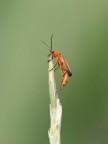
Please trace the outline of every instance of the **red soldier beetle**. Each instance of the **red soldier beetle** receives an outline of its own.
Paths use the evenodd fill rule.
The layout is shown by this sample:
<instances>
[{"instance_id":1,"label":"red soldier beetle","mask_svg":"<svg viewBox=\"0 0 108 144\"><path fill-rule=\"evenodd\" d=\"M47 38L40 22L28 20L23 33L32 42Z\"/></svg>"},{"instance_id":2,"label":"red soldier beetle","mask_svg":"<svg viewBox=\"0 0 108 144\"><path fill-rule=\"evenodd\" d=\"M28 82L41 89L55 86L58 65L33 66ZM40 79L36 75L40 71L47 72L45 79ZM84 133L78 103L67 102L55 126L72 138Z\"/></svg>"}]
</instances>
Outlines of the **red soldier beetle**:
<instances>
[{"instance_id":1,"label":"red soldier beetle","mask_svg":"<svg viewBox=\"0 0 108 144\"><path fill-rule=\"evenodd\" d=\"M70 76L72 76L72 73L69 67L67 62L64 57L61 53L57 51L53 51L52 48L52 40L53 34L51 37L51 48L49 48L49 46L43 41L40 42L44 43L50 50L50 51L48 55L49 56L53 57L49 60L48 61L48 62L54 58L57 58L57 61L53 68L48 71L50 71L54 69L54 71L60 67L61 67L64 79L63 80L61 84L61 86L65 86L68 82ZM58 67L56 67L57 65L58 63Z\"/></svg>"}]
</instances>

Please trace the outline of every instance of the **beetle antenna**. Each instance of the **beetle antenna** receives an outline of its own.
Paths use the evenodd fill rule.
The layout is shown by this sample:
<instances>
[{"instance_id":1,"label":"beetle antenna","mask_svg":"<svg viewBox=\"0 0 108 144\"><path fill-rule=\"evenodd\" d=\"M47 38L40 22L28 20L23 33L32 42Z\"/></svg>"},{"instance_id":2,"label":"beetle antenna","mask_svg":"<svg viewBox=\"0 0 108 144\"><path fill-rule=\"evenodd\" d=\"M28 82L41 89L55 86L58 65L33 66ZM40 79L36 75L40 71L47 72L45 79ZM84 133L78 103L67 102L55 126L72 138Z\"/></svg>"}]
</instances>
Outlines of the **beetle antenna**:
<instances>
[{"instance_id":1,"label":"beetle antenna","mask_svg":"<svg viewBox=\"0 0 108 144\"><path fill-rule=\"evenodd\" d=\"M53 33L51 36L51 52L52 50L52 41Z\"/></svg>"},{"instance_id":2,"label":"beetle antenna","mask_svg":"<svg viewBox=\"0 0 108 144\"><path fill-rule=\"evenodd\" d=\"M41 42L45 45L50 49L50 46L49 48L48 44L41 40Z\"/></svg>"}]
</instances>

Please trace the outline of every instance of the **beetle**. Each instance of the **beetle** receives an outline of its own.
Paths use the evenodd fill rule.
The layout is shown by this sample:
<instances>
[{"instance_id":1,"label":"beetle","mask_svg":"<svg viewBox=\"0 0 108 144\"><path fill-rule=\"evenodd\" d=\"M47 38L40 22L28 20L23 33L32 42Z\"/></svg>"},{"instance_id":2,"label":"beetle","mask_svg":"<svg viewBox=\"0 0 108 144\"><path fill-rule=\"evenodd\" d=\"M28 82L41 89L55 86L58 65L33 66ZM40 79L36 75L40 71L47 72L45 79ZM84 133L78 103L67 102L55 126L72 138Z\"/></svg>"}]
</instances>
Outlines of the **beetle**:
<instances>
[{"instance_id":1,"label":"beetle","mask_svg":"<svg viewBox=\"0 0 108 144\"><path fill-rule=\"evenodd\" d=\"M44 43L50 50L48 56L52 58L51 59L47 61L50 62L53 58L57 58L57 61L53 68L48 71L50 71L54 69L54 71L58 69L60 66L63 74L64 80L64 82L63 80L61 86L63 83L64 87L68 82L69 77L72 76L72 73L66 60L63 55L59 52L57 51L53 51L52 48L52 40L53 34L52 34L50 39L51 41L51 45L50 49L49 46L43 41L40 42ZM59 65L58 66L58 67L55 66ZM64 84L65 81L66 84Z\"/></svg>"}]
</instances>

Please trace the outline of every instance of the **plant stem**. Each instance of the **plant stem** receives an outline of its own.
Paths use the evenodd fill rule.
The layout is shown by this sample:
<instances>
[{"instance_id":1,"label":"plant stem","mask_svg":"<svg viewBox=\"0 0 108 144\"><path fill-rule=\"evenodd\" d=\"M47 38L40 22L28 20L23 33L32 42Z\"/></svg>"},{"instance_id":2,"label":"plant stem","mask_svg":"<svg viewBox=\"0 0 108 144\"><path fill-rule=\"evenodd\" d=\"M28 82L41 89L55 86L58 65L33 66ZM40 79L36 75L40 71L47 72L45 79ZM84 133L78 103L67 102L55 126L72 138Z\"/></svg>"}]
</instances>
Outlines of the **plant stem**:
<instances>
[{"instance_id":1,"label":"plant stem","mask_svg":"<svg viewBox=\"0 0 108 144\"><path fill-rule=\"evenodd\" d=\"M54 70L50 70L52 71L49 71L49 86L50 102L50 127L48 131L48 133L50 144L61 144L60 135L61 128L62 112L62 107L59 99L58 96L56 88L56 86L54 74ZM49 65L49 70L53 68L53 64L52 60L50 60Z\"/></svg>"}]
</instances>

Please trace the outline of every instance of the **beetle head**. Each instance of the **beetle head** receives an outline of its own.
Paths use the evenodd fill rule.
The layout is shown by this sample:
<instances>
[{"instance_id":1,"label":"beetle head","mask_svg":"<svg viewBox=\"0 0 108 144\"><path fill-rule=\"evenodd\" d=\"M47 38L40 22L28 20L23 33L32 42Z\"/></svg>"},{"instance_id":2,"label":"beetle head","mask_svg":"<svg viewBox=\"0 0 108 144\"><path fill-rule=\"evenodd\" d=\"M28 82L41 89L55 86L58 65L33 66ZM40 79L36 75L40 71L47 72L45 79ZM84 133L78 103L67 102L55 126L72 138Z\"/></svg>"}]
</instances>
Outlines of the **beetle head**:
<instances>
[{"instance_id":1,"label":"beetle head","mask_svg":"<svg viewBox=\"0 0 108 144\"><path fill-rule=\"evenodd\" d=\"M48 55L49 58L50 56L53 57L54 51L51 51L51 49Z\"/></svg>"}]
</instances>

